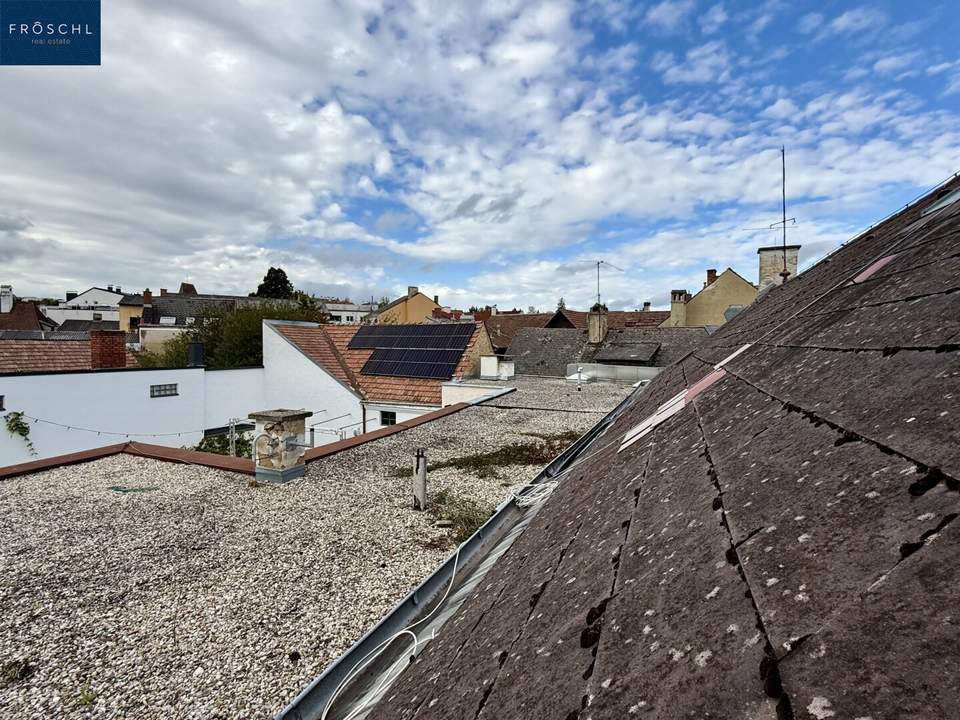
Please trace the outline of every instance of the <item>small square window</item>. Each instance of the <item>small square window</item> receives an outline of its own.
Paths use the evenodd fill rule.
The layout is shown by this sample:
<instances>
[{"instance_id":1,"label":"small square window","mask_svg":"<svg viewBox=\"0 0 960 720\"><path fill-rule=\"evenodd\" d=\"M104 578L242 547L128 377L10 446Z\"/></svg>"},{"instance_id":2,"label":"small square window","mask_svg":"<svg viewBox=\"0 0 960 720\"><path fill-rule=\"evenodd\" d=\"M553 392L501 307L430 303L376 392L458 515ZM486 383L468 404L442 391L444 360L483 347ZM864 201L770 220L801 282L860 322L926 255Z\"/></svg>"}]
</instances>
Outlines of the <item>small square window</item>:
<instances>
[{"instance_id":1,"label":"small square window","mask_svg":"<svg viewBox=\"0 0 960 720\"><path fill-rule=\"evenodd\" d=\"M159 384L150 386L150 397L153 398L174 396L178 396L177 384Z\"/></svg>"},{"instance_id":2,"label":"small square window","mask_svg":"<svg viewBox=\"0 0 960 720\"><path fill-rule=\"evenodd\" d=\"M396 424L396 411L380 411L380 422L381 426L391 426Z\"/></svg>"},{"instance_id":3,"label":"small square window","mask_svg":"<svg viewBox=\"0 0 960 720\"><path fill-rule=\"evenodd\" d=\"M102 318L102 313L94 312L92 315L93 321L98 321L96 322L102 321L103 317Z\"/></svg>"}]
</instances>

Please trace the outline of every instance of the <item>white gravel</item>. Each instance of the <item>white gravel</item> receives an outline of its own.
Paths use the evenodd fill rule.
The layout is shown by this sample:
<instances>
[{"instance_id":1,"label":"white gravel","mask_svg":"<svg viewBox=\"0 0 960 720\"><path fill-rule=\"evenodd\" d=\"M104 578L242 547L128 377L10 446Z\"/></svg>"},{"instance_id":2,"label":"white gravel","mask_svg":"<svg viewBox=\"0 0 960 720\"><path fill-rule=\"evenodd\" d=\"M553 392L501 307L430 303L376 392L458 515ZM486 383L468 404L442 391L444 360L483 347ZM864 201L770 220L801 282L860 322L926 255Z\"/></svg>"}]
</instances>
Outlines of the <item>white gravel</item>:
<instances>
[{"instance_id":1,"label":"white gravel","mask_svg":"<svg viewBox=\"0 0 960 720\"><path fill-rule=\"evenodd\" d=\"M411 464L415 447L427 447L429 462L491 450L538 433L587 430L631 390L623 386L591 384L574 400L535 380L508 397L534 406L580 404L603 412L553 412L476 407L311 464L306 478L283 486L250 487L248 476L121 455L0 482L0 718L270 718L434 568L450 551L425 546L444 533L429 516L409 509L410 479L394 477L392 468ZM430 473L430 492L446 487L459 496L495 504L507 494L506 485L534 478L540 467L511 465L499 471L500 478L481 479L451 468ZM13 681L4 674L10 663L26 661L33 673ZM140 492L118 492L110 486L144 489Z\"/></svg>"}]
</instances>

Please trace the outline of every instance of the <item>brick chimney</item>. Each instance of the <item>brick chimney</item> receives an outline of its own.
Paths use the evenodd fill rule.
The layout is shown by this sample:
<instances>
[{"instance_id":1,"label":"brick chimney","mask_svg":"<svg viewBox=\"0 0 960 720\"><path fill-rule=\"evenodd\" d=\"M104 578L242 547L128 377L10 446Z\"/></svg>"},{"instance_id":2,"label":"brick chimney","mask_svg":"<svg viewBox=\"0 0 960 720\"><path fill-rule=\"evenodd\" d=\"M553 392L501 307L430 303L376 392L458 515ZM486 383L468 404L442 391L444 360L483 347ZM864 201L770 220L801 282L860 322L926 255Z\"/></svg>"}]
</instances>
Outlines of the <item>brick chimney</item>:
<instances>
[{"instance_id":1,"label":"brick chimney","mask_svg":"<svg viewBox=\"0 0 960 720\"><path fill-rule=\"evenodd\" d=\"M161 288L160 291L160 296L163 297L167 295L168 293L167 289L163 288Z\"/></svg>"},{"instance_id":2,"label":"brick chimney","mask_svg":"<svg viewBox=\"0 0 960 720\"><path fill-rule=\"evenodd\" d=\"M592 344L601 344L605 339L608 328L607 308L599 304L593 306L588 314L588 342Z\"/></svg>"},{"instance_id":3,"label":"brick chimney","mask_svg":"<svg viewBox=\"0 0 960 720\"><path fill-rule=\"evenodd\" d=\"M759 263L759 271L758 284L761 291L771 286L782 284L787 280L796 277L800 245L789 245L785 248L781 245L777 246L762 247L758 249ZM784 278L784 253L786 253L786 270L788 274Z\"/></svg>"},{"instance_id":4,"label":"brick chimney","mask_svg":"<svg viewBox=\"0 0 960 720\"><path fill-rule=\"evenodd\" d=\"M419 288L416 286L408 286L408 290L407 292L408 298L412 298L414 296L419 292Z\"/></svg>"},{"instance_id":5,"label":"brick chimney","mask_svg":"<svg viewBox=\"0 0 960 720\"><path fill-rule=\"evenodd\" d=\"M14 297L11 285L0 285L0 312L4 313L8 313L12 312L14 303Z\"/></svg>"},{"instance_id":6,"label":"brick chimney","mask_svg":"<svg viewBox=\"0 0 960 720\"><path fill-rule=\"evenodd\" d=\"M143 300L143 306L152 306L152 294L149 288L146 288L143 292L142 296Z\"/></svg>"},{"instance_id":7,"label":"brick chimney","mask_svg":"<svg viewBox=\"0 0 960 720\"><path fill-rule=\"evenodd\" d=\"M716 281L717 277L717 273L716 269L707 269L706 274L706 283L705 287L712 285Z\"/></svg>"},{"instance_id":8,"label":"brick chimney","mask_svg":"<svg viewBox=\"0 0 960 720\"><path fill-rule=\"evenodd\" d=\"M90 334L91 367L95 369L110 368L121 368L126 366L126 332L119 330L92 330Z\"/></svg>"}]
</instances>

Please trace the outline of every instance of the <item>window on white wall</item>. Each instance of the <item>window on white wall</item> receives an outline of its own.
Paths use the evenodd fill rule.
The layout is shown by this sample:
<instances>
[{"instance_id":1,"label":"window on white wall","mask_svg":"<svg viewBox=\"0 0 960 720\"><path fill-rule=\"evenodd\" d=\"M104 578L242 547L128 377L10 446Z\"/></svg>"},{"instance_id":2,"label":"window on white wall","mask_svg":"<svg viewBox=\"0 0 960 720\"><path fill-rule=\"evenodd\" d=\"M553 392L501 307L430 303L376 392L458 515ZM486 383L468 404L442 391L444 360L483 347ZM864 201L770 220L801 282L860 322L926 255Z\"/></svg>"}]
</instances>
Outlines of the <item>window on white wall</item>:
<instances>
[{"instance_id":1,"label":"window on white wall","mask_svg":"<svg viewBox=\"0 0 960 720\"><path fill-rule=\"evenodd\" d=\"M396 411L380 411L380 422L381 426L391 426L396 424Z\"/></svg>"},{"instance_id":2,"label":"window on white wall","mask_svg":"<svg viewBox=\"0 0 960 720\"><path fill-rule=\"evenodd\" d=\"M178 396L178 391L177 384L173 383L171 384L162 384L150 385L150 397L154 398L174 396Z\"/></svg>"}]
</instances>

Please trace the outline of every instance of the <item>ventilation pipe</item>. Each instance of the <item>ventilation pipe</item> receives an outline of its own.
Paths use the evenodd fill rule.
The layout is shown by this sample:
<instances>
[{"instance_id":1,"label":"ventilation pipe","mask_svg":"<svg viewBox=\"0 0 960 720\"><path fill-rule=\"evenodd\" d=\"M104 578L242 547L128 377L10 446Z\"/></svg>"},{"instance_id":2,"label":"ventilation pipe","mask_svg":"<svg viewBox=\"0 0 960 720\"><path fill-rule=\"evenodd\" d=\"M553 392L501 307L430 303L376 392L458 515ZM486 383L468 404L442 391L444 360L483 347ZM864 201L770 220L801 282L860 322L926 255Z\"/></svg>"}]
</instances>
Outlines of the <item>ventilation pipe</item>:
<instances>
[{"instance_id":1,"label":"ventilation pipe","mask_svg":"<svg viewBox=\"0 0 960 720\"><path fill-rule=\"evenodd\" d=\"M422 511L426 509L427 501L427 462L425 448L417 448L415 458L415 465L413 477L413 506L414 510Z\"/></svg>"}]
</instances>

